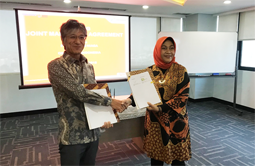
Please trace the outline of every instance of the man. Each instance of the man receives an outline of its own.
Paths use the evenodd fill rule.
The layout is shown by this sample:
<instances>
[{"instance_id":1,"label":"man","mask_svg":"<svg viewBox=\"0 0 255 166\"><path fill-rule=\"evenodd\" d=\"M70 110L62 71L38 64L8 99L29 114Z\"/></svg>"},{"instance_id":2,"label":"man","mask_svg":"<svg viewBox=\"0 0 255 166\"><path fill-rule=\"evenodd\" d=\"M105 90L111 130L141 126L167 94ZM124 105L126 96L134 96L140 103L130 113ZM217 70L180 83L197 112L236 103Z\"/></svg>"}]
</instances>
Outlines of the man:
<instances>
[{"instance_id":1,"label":"man","mask_svg":"<svg viewBox=\"0 0 255 166\"><path fill-rule=\"evenodd\" d=\"M75 20L68 20L67 22L62 24L60 28L61 38L65 51L62 56L52 61L48 64L48 74L57 103L59 115L59 145L61 165L95 165L95 161L100 133L100 129L89 130L84 108L84 103L89 103L99 105L110 106L118 111L125 109L121 106L121 101L100 95L84 88L83 84L96 84L95 76L93 67L81 53L85 45L85 41L87 36L87 31L85 25ZM113 126L109 123L111 122L106 122L102 128L108 128Z\"/></svg>"}]
</instances>

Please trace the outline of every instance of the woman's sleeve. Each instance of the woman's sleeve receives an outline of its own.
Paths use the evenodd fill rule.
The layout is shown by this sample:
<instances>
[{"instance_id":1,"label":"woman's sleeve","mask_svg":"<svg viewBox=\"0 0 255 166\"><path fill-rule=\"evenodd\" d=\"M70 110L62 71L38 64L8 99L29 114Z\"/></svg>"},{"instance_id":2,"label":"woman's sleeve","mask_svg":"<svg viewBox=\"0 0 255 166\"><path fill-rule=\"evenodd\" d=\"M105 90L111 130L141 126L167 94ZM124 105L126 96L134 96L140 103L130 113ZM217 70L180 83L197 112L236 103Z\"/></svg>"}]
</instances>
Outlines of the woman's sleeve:
<instances>
[{"instance_id":1,"label":"woman's sleeve","mask_svg":"<svg viewBox=\"0 0 255 166\"><path fill-rule=\"evenodd\" d=\"M173 95L172 99L171 99L162 105L160 105L162 112L169 113L172 111L174 111L178 113L179 114L183 111L187 112L186 111L186 106L188 99L189 95L190 81L187 71L185 70L183 77L183 80L179 83L178 83L176 92L178 92L174 95Z\"/></svg>"}]
</instances>

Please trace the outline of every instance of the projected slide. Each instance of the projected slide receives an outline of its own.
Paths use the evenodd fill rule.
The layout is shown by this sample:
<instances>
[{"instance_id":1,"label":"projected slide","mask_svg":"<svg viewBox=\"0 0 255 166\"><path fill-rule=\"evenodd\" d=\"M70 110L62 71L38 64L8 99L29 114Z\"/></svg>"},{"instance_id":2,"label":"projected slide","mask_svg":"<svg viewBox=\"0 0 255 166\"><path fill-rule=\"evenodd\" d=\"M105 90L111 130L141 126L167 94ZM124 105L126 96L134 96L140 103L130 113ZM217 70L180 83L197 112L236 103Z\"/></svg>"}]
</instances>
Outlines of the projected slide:
<instances>
[{"instance_id":1,"label":"projected slide","mask_svg":"<svg viewBox=\"0 0 255 166\"><path fill-rule=\"evenodd\" d=\"M75 19L85 24L88 36L82 53L94 67L97 81L108 81L121 80L127 78L125 73L129 71L129 16L123 16L103 15L95 14L74 13L54 12L34 11L16 10L16 14L18 18L18 29L20 41L21 61L22 67L23 85L40 84L49 83L48 78L47 64L52 60L63 55L64 49L60 36L60 26L69 19Z\"/></svg>"}]
</instances>

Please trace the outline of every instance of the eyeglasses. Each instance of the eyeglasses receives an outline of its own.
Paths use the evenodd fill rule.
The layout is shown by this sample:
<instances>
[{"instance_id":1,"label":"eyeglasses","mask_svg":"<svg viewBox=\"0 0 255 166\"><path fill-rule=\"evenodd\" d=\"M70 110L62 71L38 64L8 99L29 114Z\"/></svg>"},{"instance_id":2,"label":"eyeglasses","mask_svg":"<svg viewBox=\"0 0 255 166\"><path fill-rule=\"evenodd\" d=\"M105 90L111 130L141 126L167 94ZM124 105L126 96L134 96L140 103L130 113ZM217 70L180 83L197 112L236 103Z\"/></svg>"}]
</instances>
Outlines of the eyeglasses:
<instances>
[{"instance_id":1,"label":"eyeglasses","mask_svg":"<svg viewBox=\"0 0 255 166\"><path fill-rule=\"evenodd\" d=\"M84 35L80 36L70 35L72 36L68 36L69 39L75 41L77 38L81 41L85 40L87 36L82 36Z\"/></svg>"}]
</instances>

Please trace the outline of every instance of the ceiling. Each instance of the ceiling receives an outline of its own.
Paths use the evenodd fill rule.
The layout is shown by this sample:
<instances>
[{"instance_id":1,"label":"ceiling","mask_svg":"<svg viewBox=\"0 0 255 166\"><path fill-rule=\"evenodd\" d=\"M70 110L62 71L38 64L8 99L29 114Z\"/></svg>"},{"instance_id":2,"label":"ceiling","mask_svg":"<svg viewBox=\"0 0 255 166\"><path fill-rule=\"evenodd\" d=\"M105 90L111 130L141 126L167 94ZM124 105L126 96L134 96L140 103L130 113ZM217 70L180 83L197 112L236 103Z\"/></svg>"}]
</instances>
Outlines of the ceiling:
<instances>
[{"instance_id":1,"label":"ceiling","mask_svg":"<svg viewBox=\"0 0 255 166\"><path fill-rule=\"evenodd\" d=\"M191 14L217 14L229 12L237 10L250 9L255 10L255 0L230 0L233 2L227 5L223 3L225 0L187 0L183 7L163 0L71 0L72 2L68 4L62 2L64 1L62 0L5 0L0 0L0 9L24 8L29 9L55 10L72 11L76 11L78 10L77 6L80 6L80 12L94 12L103 13L122 14L127 15L150 16L183 16ZM145 10L141 7L148 4L149 8Z\"/></svg>"}]
</instances>

